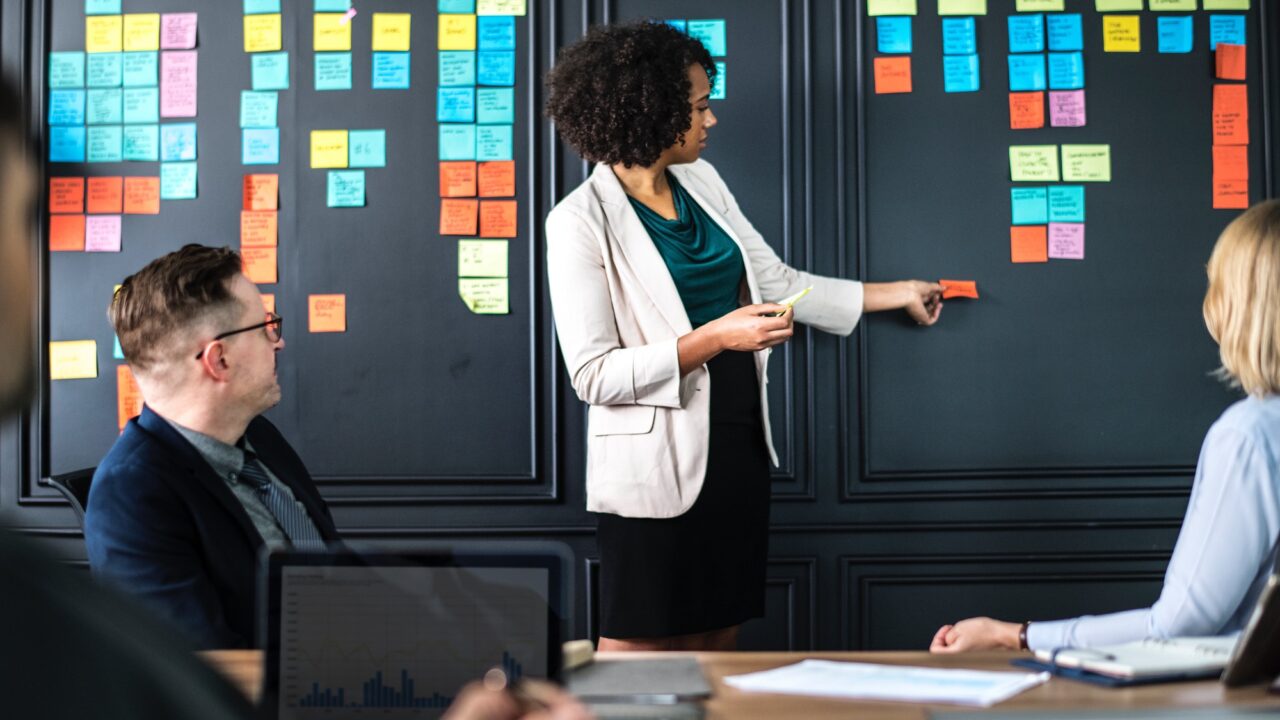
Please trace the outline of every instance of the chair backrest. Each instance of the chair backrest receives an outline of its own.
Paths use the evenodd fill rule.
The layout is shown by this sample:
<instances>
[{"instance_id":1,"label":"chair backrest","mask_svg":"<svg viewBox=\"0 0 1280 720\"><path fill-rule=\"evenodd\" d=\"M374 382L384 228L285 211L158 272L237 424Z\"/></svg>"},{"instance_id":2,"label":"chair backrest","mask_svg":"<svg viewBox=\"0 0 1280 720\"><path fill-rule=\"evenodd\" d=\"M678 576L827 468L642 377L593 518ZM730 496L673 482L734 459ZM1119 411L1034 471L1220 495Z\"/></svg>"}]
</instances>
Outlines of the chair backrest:
<instances>
[{"instance_id":1,"label":"chair backrest","mask_svg":"<svg viewBox=\"0 0 1280 720\"><path fill-rule=\"evenodd\" d=\"M78 521L83 529L85 509L87 506L91 484L96 468L86 468L58 475L52 476L43 480L42 484L52 487L61 493L71 506L77 517Z\"/></svg>"}]
</instances>

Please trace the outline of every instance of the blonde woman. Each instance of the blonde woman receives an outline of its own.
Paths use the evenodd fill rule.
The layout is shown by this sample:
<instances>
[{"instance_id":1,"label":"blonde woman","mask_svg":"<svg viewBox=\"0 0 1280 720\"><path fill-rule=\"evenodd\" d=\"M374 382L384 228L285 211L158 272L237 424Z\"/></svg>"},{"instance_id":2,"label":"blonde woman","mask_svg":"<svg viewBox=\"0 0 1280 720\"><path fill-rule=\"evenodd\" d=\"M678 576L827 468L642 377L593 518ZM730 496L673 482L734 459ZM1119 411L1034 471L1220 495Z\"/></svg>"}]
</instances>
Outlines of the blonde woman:
<instances>
[{"instance_id":1,"label":"blonde woman","mask_svg":"<svg viewBox=\"0 0 1280 720\"><path fill-rule=\"evenodd\" d=\"M1014 623L975 617L938 629L930 651L944 653L1000 649L1046 649L1106 645L1146 638L1225 635L1240 631L1277 559L1277 538L1280 533L1280 201L1272 200L1255 205L1228 225L1217 242L1207 268L1209 285L1202 308L1208 331L1220 346L1221 376L1248 396L1228 408L1209 430L1202 447L1191 497L1159 599L1149 608L1049 622Z\"/></svg>"}]
</instances>

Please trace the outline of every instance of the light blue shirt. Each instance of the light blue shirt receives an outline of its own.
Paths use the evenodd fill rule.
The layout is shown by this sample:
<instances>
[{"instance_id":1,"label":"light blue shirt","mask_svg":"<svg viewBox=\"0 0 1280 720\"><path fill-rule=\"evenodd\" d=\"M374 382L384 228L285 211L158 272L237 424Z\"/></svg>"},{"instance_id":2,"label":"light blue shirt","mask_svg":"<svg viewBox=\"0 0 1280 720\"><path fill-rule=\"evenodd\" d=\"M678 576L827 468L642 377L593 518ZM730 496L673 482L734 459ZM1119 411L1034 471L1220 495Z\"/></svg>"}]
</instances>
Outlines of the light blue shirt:
<instances>
[{"instance_id":1,"label":"light blue shirt","mask_svg":"<svg viewBox=\"0 0 1280 720\"><path fill-rule=\"evenodd\" d=\"M1229 407L1210 429L1203 444L1188 507L1158 600L1149 608L1050 622L1032 622L1028 629L1027 643L1032 650L1109 645L1147 638L1228 635L1242 630L1276 561L1280 519L1280 395L1262 399L1250 397Z\"/></svg>"}]
</instances>

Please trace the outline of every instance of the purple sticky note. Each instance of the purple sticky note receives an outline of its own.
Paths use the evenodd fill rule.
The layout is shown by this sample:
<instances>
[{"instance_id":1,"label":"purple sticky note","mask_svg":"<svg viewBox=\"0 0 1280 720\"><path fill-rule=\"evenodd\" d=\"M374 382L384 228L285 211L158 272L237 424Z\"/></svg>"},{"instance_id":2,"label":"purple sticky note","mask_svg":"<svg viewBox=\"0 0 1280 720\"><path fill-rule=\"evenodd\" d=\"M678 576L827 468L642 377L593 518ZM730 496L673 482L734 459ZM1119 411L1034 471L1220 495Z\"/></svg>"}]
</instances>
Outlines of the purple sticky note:
<instances>
[{"instance_id":1,"label":"purple sticky note","mask_svg":"<svg viewBox=\"0 0 1280 720\"><path fill-rule=\"evenodd\" d=\"M161 35L160 48L164 50L173 49L192 49L196 47L197 35L197 13L190 12L188 13L166 13L161 16Z\"/></svg>"},{"instance_id":2,"label":"purple sticky note","mask_svg":"<svg viewBox=\"0 0 1280 720\"><path fill-rule=\"evenodd\" d=\"M1086 125L1085 90L1074 90L1072 91L1049 91L1050 127L1080 127Z\"/></svg>"},{"instance_id":3,"label":"purple sticky note","mask_svg":"<svg viewBox=\"0 0 1280 720\"><path fill-rule=\"evenodd\" d=\"M195 117L197 113L197 51L166 51L161 53L160 90L160 117Z\"/></svg>"},{"instance_id":4,"label":"purple sticky note","mask_svg":"<svg viewBox=\"0 0 1280 720\"><path fill-rule=\"evenodd\" d=\"M85 219L85 252L121 252L121 215L88 215Z\"/></svg>"},{"instance_id":5,"label":"purple sticky note","mask_svg":"<svg viewBox=\"0 0 1280 720\"><path fill-rule=\"evenodd\" d=\"M1084 260L1084 223L1049 223L1048 230L1048 254L1049 258Z\"/></svg>"}]
</instances>

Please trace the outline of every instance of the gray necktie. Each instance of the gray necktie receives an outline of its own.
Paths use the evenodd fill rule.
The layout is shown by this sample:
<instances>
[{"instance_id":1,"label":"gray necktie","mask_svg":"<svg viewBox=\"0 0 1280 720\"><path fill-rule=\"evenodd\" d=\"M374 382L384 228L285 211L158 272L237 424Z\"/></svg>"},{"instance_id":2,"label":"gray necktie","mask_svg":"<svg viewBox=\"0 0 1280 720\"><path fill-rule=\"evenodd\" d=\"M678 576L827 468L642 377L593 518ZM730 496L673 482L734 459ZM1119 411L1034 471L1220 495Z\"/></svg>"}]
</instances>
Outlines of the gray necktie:
<instances>
[{"instance_id":1,"label":"gray necktie","mask_svg":"<svg viewBox=\"0 0 1280 720\"><path fill-rule=\"evenodd\" d=\"M325 544L317 529L303 508L286 494L278 484L271 481L264 468L252 452L246 451L244 464L241 471L241 478L256 489L260 497L294 547L300 550L321 550L325 548Z\"/></svg>"}]
</instances>

